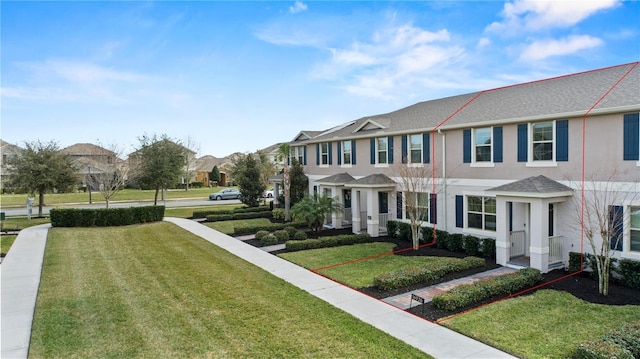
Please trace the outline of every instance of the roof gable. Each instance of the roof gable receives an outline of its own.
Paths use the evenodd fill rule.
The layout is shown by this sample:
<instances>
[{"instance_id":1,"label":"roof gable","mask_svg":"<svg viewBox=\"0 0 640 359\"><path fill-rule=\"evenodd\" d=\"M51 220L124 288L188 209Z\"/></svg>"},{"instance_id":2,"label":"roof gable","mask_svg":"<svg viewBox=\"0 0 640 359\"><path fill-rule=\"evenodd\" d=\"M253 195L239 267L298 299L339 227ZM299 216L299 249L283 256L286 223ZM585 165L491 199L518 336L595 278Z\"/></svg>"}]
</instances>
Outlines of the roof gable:
<instances>
[{"instance_id":1,"label":"roof gable","mask_svg":"<svg viewBox=\"0 0 640 359\"><path fill-rule=\"evenodd\" d=\"M388 119L379 119L375 120L369 119L364 122L357 128L353 131L353 133L362 132L360 131L380 130L384 130L388 128L390 124L390 120Z\"/></svg>"}]
</instances>

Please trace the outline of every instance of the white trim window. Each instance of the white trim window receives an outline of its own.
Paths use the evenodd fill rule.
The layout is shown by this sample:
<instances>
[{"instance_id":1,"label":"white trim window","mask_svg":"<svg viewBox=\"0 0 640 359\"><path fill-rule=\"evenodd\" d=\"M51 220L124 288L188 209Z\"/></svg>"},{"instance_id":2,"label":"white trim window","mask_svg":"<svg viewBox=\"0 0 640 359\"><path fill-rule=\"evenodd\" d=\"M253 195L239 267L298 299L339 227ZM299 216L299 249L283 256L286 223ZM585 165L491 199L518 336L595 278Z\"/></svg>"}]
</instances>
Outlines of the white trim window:
<instances>
[{"instance_id":1,"label":"white trim window","mask_svg":"<svg viewBox=\"0 0 640 359\"><path fill-rule=\"evenodd\" d=\"M388 158L388 138L386 137L379 137L377 138L376 139L376 163L379 164L387 164L389 163Z\"/></svg>"},{"instance_id":2,"label":"white trim window","mask_svg":"<svg viewBox=\"0 0 640 359\"><path fill-rule=\"evenodd\" d=\"M548 122L531 123L531 161L555 161L555 153L554 148L556 135L555 130L554 121Z\"/></svg>"},{"instance_id":3,"label":"white trim window","mask_svg":"<svg viewBox=\"0 0 640 359\"><path fill-rule=\"evenodd\" d=\"M290 149L291 153L291 157L296 159L301 166L304 162L304 148L301 146L292 146Z\"/></svg>"},{"instance_id":4,"label":"white trim window","mask_svg":"<svg viewBox=\"0 0 640 359\"><path fill-rule=\"evenodd\" d=\"M492 130L492 127L473 129L474 162L479 163L491 163L493 158L492 134Z\"/></svg>"},{"instance_id":5,"label":"white trim window","mask_svg":"<svg viewBox=\"0 0 640 359\"><path fill-rule=\"evenodd\" d=\"M404 200L405 205L404 211L405 209L404 217L406 220L410 219L410 214L413 210L413 212L420 215L420 217L418 220L425 222L429 222L430 216L430 197L429 193L421 192L404 192L405 199Z\"/></svg>"},{"instance_id":6,"label":"white trim window","mask_svg":"<svg viewBox=\"0 0 640 359\"><path fill-rule=\"evenodd\" d=\"M329 144L328 142L324 142L320 144L320 165L329 165Z\"/></svg>"},{"instance_id":7,"label":"white trim window","mask_svg":"<svg viewBox=\"0 0 640 359\"><path fill-rule=\"evenodd\" d=\"M423 164L423 134L414 134L408 136L409 148L409 163L414 164Z\"/></svg>"},{"instance_id":8,"label":"white trim window","mask_svg":"<svg viewBox=\"0 0 640 359\"><path fill-rule=\"evenodd\" d=\"M348 166L352 164L352 142L350 141L342 141L342 165L346 165Z\"/></svg>"},{"instance_id":9,"label":"white trim window","mask_svg":"<svg viewBox=\"0 0 640 359\"><path fill-rule=\"evenodd\" d=\"M640 206L629 206L630 212L630 251L635 252L640 252Z\"/></svg>"},{"instance_id":10,"label":"white trim window","mask_svg":"<svg viewBox=\"0 0 640 359\"><path fill-rule=\"evenodd\" d=\"M467 227L482 230L496 232L496 201L495 197L473 196L467 196Z\"/></svg>"}]
</instances>

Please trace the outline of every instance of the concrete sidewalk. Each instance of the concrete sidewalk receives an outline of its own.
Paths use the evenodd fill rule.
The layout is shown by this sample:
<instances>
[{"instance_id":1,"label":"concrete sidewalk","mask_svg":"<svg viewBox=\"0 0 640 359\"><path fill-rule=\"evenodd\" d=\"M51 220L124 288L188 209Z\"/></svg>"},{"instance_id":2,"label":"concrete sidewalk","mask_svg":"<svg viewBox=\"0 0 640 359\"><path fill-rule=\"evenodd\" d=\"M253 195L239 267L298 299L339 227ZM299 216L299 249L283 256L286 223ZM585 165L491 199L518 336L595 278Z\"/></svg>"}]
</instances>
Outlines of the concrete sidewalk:
<instances>
[{"instance_id":1,"label":"concrete sidewalk","mask_svg":"<svg viewBox=\"0 0 640 359\"><path fill-rule=\"evenodd\" d=\"M425 320L364 294L323 277L253 246L187 219L165 218L165 221L172 222L239 257L260 267L269 272L375 327L437 358L515 358L510 355L441 326Z\"/></svg>"}]
</instances>

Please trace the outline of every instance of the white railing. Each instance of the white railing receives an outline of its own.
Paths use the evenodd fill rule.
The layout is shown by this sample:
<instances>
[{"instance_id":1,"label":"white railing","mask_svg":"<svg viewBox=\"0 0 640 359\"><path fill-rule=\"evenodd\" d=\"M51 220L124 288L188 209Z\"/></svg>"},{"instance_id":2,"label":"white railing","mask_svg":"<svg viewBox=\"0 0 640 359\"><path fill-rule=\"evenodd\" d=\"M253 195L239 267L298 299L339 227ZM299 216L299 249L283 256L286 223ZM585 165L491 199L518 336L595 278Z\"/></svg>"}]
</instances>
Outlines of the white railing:
<instances>
[{"instance_id":1,"label":"white railing","mask_svg":"<svg viewBox=\"0 0 640 359\"><path fill-rule=\"evenodd\" d=\"M349 224L352 223L352 212L351 208L345 208L343 214L343 223Z\"/></svg>"},{"instance_id":2,"label":"white railing","mask_svg":"<svg viewBox=\"0 0 640 359\"><path fill-rule=\"evenodd\" d=\"M521 256L524 256L526 252L525 244L526 244L526 231L513 231L510 235L511 248L510 249L510 258Z\"/></svg>"},{"instance_id":3,"label":"white railing","mask_svg":"<svg viewBox=\"0 0 640 359\"><path fill-rule=\"evenodd\" d=\"M388 220L389 218L389 214L387 213L380 213L379 216L379 231L386 231L387 227Z\"/></svg>"},{"instance_id":4,"label":"white railing","mask_svg":"<svg viewBox=\"0 0 640 359\"><path fill-rule=\"evenodd\" d=\"M368 219L366 211L361 211L360 214L360 224L361 230L366 230L367 228L367 219Z\"/></svg>"},{"instance_id":5,"label":"white railing","mask_svg":"<svg viewBox=\"0 0 640 359\"><path fill-rule=\"evenodd\" d=\"M554 236L549 238L549 264L552 264L562 262L563 258L562 257L562 236Z\"/></svg>"}]
</instances>

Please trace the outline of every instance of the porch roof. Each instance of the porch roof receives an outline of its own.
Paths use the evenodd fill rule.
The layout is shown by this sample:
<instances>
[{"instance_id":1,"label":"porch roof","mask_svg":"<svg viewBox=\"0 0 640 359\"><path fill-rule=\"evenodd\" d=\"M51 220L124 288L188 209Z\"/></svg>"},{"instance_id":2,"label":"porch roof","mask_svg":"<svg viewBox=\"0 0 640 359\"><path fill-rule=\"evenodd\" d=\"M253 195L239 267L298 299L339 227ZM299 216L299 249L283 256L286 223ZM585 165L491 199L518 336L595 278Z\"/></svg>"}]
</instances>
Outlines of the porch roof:
<instances>
[{"instance_id":1,"label":"porch roof","mask_svg":"<svg viewBox=\"0 0 640 359\"><path fill-rule=\"evenodd\" d=\"M355 180L351 175L345 172L346 173L340 173L321 179L317 181L319 184L330 185L344 185Z\"/></svg>"},{"instance_id":2,"label":"porch roof","mask_svg":"<svg viewBox=\"0 0 640 359\"><path fill-rule=\"evenodd\" d=\"M548 178L542 175L538 176L530 177L486 190L489 192L494 192L498 195L524 197L546 198L572 196L574 191L569 187L554 180Z\"/></svg>"},{"instance_id":3,"label":"porch roof","mask_svg":"<svg viewBox=\"0 0 640 359\"><path fill-rule=\"evenodd\" d=\"M268 180L271 183L276 184L274 183L278 183L280 184L284 182L284 174L282 173L277 174L277 175L269 177ZM303 175L306 179L307 176L303 174Z\"/></svg>"},{"instance_id":4,"label":"porch roof","mask_svg":"<svg viewBox=\"0 0 640 359\"><path fill-rule=\"evenodd\" d=\"M394 187L398 184L387 176L383 174L374 174L346 183L345 186L350 187L380 188L389 187Z\"/></svg>"}]
</instances>

